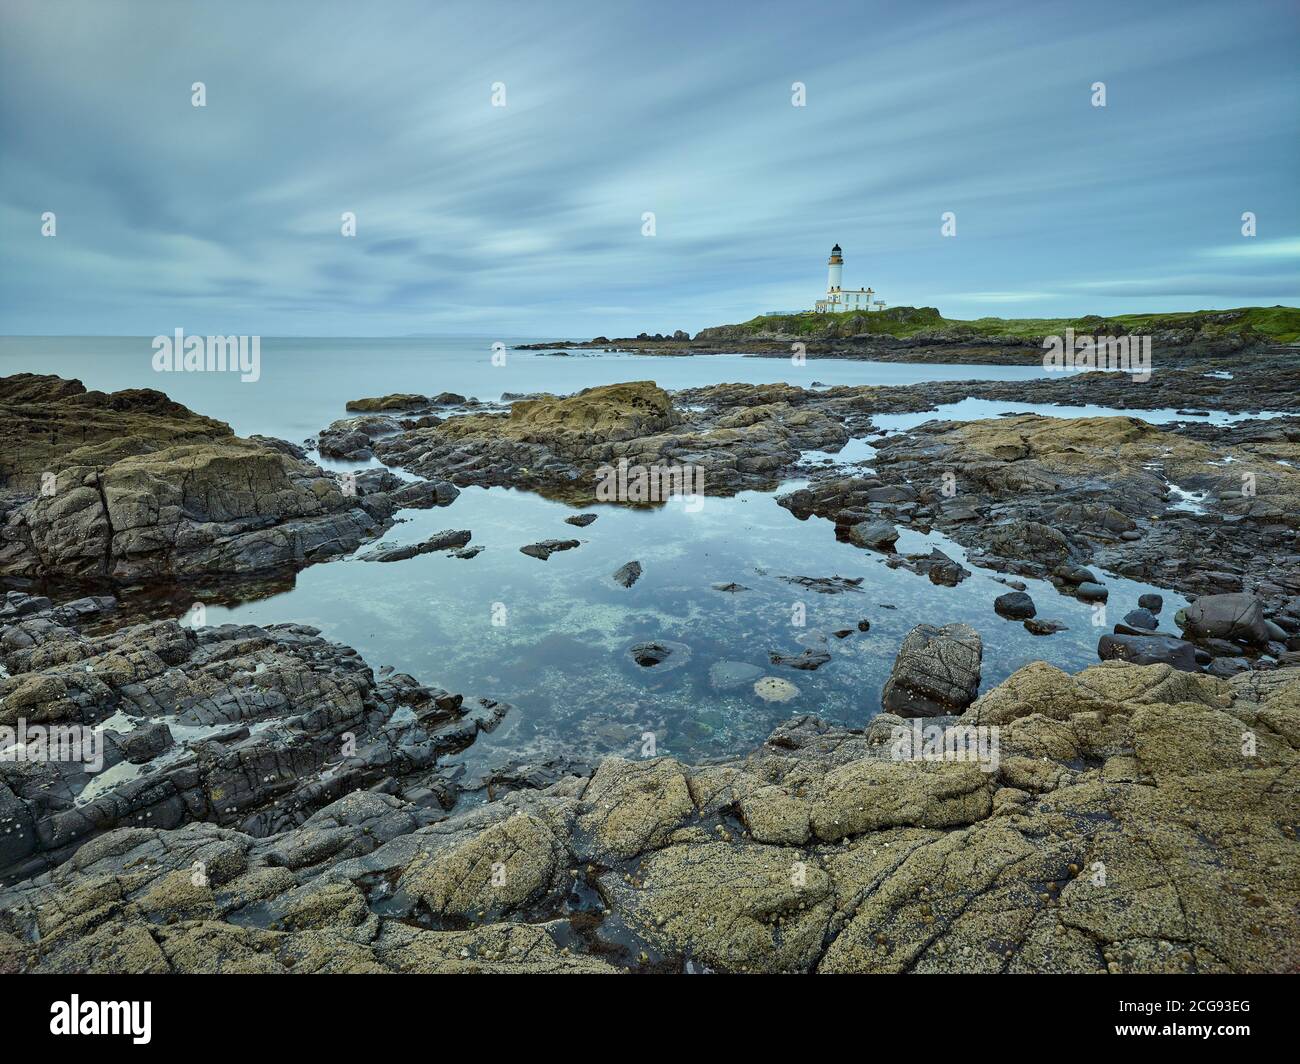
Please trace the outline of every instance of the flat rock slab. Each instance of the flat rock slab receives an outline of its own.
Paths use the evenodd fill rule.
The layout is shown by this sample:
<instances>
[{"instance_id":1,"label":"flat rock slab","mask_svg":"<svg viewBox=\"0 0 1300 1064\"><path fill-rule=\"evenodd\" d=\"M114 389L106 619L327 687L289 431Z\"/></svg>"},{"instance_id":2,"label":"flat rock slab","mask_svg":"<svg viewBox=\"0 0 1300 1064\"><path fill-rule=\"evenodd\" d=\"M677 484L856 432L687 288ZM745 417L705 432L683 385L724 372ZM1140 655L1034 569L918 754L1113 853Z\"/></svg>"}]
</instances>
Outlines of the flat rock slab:
<instances>
[{"instance_id":1,"label":"flat rock slab","mask_svg":"<svg viewBox=\"0 0 1300 1064\"><path fill-rule=\"evenodd\" d=\"M394 562L441 550L448 550L466 547L473 534L468 530L443 530L421 543L386 547L382 546L362 556L361 560L376 562Z\"/></svg>"},{"instance_id":2,"label":"flat rock slab","mask_svg":"<svg viewBox=\"0 0 1300 1064\"><path fill-rule=\"evenodd\" d=\"M1139 665L1166 664L1181 671L1199 672L1194 646L1190 643L1172 636L1151 634L1139 635L1116 633L1102 635L1098 645L1098 656L1103 660L1120 660Z\"/></svg>"},{"instance_id":3,"label":"flat rock slab","mask_svg":"<svg viewBox=\"0 0 1300 1064\"><path fill-rule=\"evenodd\" d=\"M552 553L573 549L581 545L579 540L557 540L553 539L530 544L520 548L521 553L543 560L548 560Z\"/></svg>"}]
</instances>

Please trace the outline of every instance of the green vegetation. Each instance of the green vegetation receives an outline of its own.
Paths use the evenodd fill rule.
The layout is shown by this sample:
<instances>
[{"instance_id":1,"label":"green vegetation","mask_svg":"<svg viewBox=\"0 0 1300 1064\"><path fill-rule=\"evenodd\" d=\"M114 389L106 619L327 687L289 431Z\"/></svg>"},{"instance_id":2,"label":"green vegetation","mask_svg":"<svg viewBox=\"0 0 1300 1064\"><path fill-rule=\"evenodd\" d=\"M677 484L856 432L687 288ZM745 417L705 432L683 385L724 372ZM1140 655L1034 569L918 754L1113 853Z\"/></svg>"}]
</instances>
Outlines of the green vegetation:
<instances>
[{"instance_id":1,"label":"green vegetation","mask_svg":"<svg viewBox=\"0 0 1300 1064\"><path fill-rule=\"evenodd\" d=\"M720 328L752 334L825 336L888 335L902 338L923 334L953 337L1005 337L1009 339L1037 339L1046 335L1059 335L1069 328L1080 334L1107 335L1189 330L1206 340L1232 335L1254 335L1263 340L1285 343L1300 342L1300 307L1249 307L1230 310L1117 315L1110 317L1091 315L1078 318L1007 319L988 317L972 320L945 319L936 308L891 307L879 312L831 315L808 312L793 315L759 316L739 325Z\"/></svg>"}]
</instances>

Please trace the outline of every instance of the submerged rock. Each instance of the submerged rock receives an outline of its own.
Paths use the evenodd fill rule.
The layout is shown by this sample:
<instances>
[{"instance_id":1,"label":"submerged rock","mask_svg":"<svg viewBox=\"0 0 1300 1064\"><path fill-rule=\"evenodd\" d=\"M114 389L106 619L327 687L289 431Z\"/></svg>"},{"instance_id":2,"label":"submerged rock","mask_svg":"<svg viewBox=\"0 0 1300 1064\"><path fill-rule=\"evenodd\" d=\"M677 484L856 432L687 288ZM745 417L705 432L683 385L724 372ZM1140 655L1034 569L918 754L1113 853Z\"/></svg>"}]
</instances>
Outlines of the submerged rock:
<instances>
[{"instance_id":1,"label":"submerged rock","mask_svg":"<svg viewBox=\"0 0 1300 1064\"><path fill-rule=\"evenodd\" d=\"M612 574L613 581L626 588L631 587L642 575L642 567L640 562L633 560L622 566Z\"/></svg>"},{"instance_id":2,"label":"submerged rock","mask_svg":"<svg viewBox=\"0 0 1300 1064\"><path fill-rule=\"evenodd\" d=\"M749 663L734 661L719 661L710 666L709 675L710 686L715 690L724 691L742 687L753 682L762 675L763 670Z\"/></svg>"},{"instance_id":3,"label":"submerged rock","mask_svg":"<svg viewBox=\"0 0 1300 1064\"><path fill-rule=\"evenodd\" d=\"M823 648L806 648L796 655L788 655L777 652L770 652L769 657L772 664L801 670L812 671L831 660L831 654Z\"/></svg>"},{"instance_id":4,"label":"submerged rock","mask_svg":"<svg viewBox=\"0 0 1300 1064\"><path fill-rule=\"evenodd\" d=\"M799 695L799 689L793 684L788 681L778 677L767 676L762 678L755 682L753 687L755 694L765 701L781 703L791 700Z\"/></svg>"}]
</instances>

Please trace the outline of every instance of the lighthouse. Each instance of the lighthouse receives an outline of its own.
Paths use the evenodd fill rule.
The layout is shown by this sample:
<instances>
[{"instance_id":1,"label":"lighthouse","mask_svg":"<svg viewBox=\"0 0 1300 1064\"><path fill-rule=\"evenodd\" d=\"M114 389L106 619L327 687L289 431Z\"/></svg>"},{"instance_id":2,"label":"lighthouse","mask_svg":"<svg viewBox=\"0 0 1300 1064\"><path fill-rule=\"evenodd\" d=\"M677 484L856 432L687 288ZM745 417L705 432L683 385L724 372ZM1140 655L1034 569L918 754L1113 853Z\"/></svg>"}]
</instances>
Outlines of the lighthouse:
<instances>
[{"instance_id":1,"label":"lighthouse","mask_svg":"<svg viewBox=\"0 0 1300 1064\"><path fill-rule=\"evenodd\" d=\"M828 262L827 292L825 298L815 301L815 313L871 312L873 308L873 300L874 292L872 288L845 290L842 285L843 257L841 246L834 244ZM875 309L879 309L885 305L879 302L874 304Z\"/></svg>"},{"instance_id":2,"label":"lighthouse","mask_svg":"<svg viewBox=\"0 0 1300 1064\"><path fill-rule=\"evenodd\" d=\"M828 294L840 291L842 284L843 260L841 247L837 243L832 249L828 264L828 283L827 288Z\"/></svg>"}]
</instances>

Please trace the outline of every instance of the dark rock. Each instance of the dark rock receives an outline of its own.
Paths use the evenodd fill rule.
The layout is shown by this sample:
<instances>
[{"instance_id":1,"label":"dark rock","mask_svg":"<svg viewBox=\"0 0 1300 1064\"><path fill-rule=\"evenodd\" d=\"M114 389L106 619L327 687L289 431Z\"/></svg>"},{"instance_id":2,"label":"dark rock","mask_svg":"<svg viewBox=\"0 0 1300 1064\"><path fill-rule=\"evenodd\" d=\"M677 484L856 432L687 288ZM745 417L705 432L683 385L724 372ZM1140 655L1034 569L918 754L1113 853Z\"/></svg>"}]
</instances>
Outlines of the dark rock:
<instances>
[{"instance_id":1,"label":"dark rock","mask_svg":"<svg viewBox=\"0 0 1300 1064\"><path fill-rule=\"evenodd\" d=\"M629 648L628 654L636 665L659 672L665 672L677 669L685 665L691 658L690 648L680 643L664 640L652 640L638 643Z\"/></svg>"},{"instance_id":2,"label":"dark rock","mask_svg":"<svg viewBox=\"0 0 1300 1064\"><path fill-rule=\"evenodd\" d=\"M1037 611L1031 596L1021 591L1012 591L997 597L994 602L995 611L1000 615L1012 619L1021 620L1035 617Z\"/></svg>"},{"instance_id":3,"label":"dark rock","mask_svg":"<svg viewBox=\"0 0 1300 1064\"><path fill-rule=\"evenodd\" d=\"M383 562L393 562L407 559L436 551L463 547L470 541L472 533L468 530L442 530L422 543L386 547L382 545L361 557L362 561Z\"/></svg>"},{"instance_id":4,"label":"dark rock","mask_svg":"<svg viewBox=\"0 0 1300 1064\"><path fill-rule=\"evenodd\" d=\"M1089 581L1085 581L1077 586L1076 594L1079 599L1086 602L1105 602L1108 598L1108 589L1103 585Z\"/></svg>"},{"instance_id":5,"label":"dark rock","mask_svg":"<svg viewBox=\"0 0 1300 1064\"><path fill-rule=\"evenodd\" d=\"M1158 626L1158 620L1148 609L1140 608L1126 614L1123 619L1125 624L1138 629L1155 630Z\"/></svg>"},{"instance_id":6,"label":"dark rock","mask_svg":"<svg viewBox=\"0 0 1300 1064\"><path fill-rule=\"evenodd\" d=\"M642 567L640 562L635 560L627 563L615 571L612 575L615 582L626 588L631 587L642 575Z\"/></svg>"},{"instance_id":7,"label":"dark rock","mask_svg":"<svg viewBox=\"0 0 1300 1064\"><path fill-rule=\"evenodd\" d=\"M579 540L563 540L551 539L521 547L520 551L525 554L543 560L548 560L552 553L573 549L581 545Z\"/></svg>"},{"instance_id":8,"label":"dark rock","mask_svg":"<svg viewBox=\"0 0 1300 1064\"><path fill-rule=\"evenodd\" d=\"M1198 668L1194 645L1172 636L1150 635L1103 634L1099 640L1098 655L1102 660L1120 660L1140 665L1157 664L1168 664L1181 671L1196 672Z\"/></svg>"},{"instance_id":9,"label":"dark rock","mask_svg":"<svg viewBox=\"0 0 1300 1064\"><path fill-rule=\"evenodd\" d=\"M905 638L882 692L883 710L905 717L924 717L961 713L975 699L979 686L983 644L977 632L966 624L951 624L938 628L925 623L912 629Z\"/></svg>"},{"instance_id":10,"label":"dark rock","mask_svg":"<svg viewBox=\"0 0 1300 1064\"><path fill-rule=\"evenodd\" d=\"M1139 595L1138 603L1139 607L1148 610L1153 614L1161 612L1163 604L1163 599L1160 594L1150 593Z\"/></svg>"},{"instance_id":11,"label":"dark rock","mask_svg":"<svg viewBox=\"0 0 1300 1064\"><path fill-rule=\"evenodd\" d=\"M176 829L192 821L205 821L261 838L294 828L343 795L380 786L451 796L455 788L435 764L440 751L462 748L502 717L506 705L452 694L397 673L380 680L353 649L327 641L310 625L183 627L172 619L134 624L93 635L51 622L52 609L0 624L0 725L12 726L18 714L49 724L95 726L114 721L103 733L105 767L140 765L138 773L92 774L82 763L52 760L13 766L0 761L0 881L33 876L58 866L91 839L118 828ZM138 723L127 731L115 730L123 717Z\"/></svg>"},{"instance_id":12,"label":"dark rock","mask_svg":"<svg viewBox=\"0 0 1300 1064\"><path fill-rule=\"evenodd\" d=\"M583 513L565 518L565 522L578 527L586 527L596 520L599 515L592 513Z\"/></svg>"},{"instance_id":13,"label":"dark rock","mask_svg":"<svg viewBox=\"0 0 1300 1064\"><path fill-rule=\"evenodd\" d=\"M860 577L852 578L846 578L838 576L824 577L789 576L782 575L778 579L820 594L835 594L847 592L860 592L864 578Z\"/></svg>"},{"instance_id":14,"label":"dark rock","mask_svg":"<svg viewBox=\"0 0 1300 1064\"><path fill-rule=\"evenodd\" d=\"M1183 633L1190 638L1220 638L1260 646L1268 642L1268 632L1264 622L1262 604L1256 596L1244 593L1231 593L1218 595L1207 595L1196 599L1184 612Z\"/></svg>"},{"instance_id":15,"label":"dark rock","mask_svg":"<svg viewBox=\"0 0 1300 1064\"><path fill-rule=\"evenodd\" d=\"M884 521L865 521L853 525L849 530L849 541L858 546L878 550L889 550L898 539L899 533L893 525Z\"/></svg>"},{"instance_id":16,"label":"dark rock","mask_svg":"<svg viewBox=\"0 0 1300 1064\"><path fill-rule=\"evenodd\" d=\"M163 722L143 725L126 734L112 733L112 739L121 751L124 759L133 764L145 764L174 744L173 735L167 724Z\"/></svg>"},{"instance_id":17,"label":"dark rock","mask_svg":"<svg viewBox=\"0 0 1300 1064\"><path fill-rule=\"evenodd\" d=\"M971 575L971 571L935 547L928 555L917 556L911 555L902 560L892 560L890 564L907 568L921 575L926 575L933 584L954 587Z\"/></svg>"}]
</instances>

